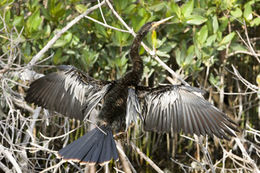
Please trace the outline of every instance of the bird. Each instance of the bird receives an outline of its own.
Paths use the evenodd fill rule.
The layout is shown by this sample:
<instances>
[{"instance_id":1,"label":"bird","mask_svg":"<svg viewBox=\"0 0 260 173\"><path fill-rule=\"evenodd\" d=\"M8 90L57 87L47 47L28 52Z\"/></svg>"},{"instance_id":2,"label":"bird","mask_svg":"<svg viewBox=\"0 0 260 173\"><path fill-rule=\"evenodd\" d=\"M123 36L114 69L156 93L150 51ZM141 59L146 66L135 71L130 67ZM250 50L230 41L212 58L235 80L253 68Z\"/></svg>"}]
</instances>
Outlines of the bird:
<instances>
[{"instance_id":1,"label":"bird","mask_svg":"<svg viewBox=\"0 0 260 173\"><path fill-rule=\"evenodd\" d=\"M159 21L149 22L143 25L136 35L134 39L129 52L132 64L131 69L119 79L111 81L106 81L94 79L86 73L70 65L61 65L57 67L58 71L46 75L32 82L26 94L25 100L29 103L33 103L44 108L55 111L68 117L77 119L82 121L88 119L93 109L97 108L101 103L101 107L97 116L98 121L96 127L79 138L58 151L58 156L63 159L75 161L80 163L95 164L101 165L112 160L118 160L118 154L115 141L113 137L113 132L117 126L123 125L127 127L136 120L140 116L145 131L151 131L161 133L176 133L195 134L199 136L215 136L221 139L228 139L235 136L238 131L238 125L224 113L202 97L196 93L202 93L201 89L185 85L165 85L154 87L149 87L140 85L143 73L144 64L139 54L139 49L141 42L148 32L153 30L170 19L167 18Z\"/></svg>"}]
</instances>

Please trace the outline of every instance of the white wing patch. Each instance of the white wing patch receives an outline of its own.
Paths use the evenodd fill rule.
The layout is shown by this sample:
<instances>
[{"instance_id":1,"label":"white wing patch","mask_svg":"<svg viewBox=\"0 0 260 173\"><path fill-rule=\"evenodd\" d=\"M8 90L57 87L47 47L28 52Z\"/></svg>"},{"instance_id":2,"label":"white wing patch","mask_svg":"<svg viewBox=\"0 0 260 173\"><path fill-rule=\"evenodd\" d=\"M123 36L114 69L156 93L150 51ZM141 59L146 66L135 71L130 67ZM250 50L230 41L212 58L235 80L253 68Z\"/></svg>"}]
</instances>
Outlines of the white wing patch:
<instances>
[{"instance_id":1,"label":"white wing patch","mask_svg":"<svg viewBox=\"0 0 260 173\"><path fill-rule=\"evenodd\" d=\"M128 129L129 125L133 122L137 123L137 115L142 118L141 114L141 110L138 98L136 94L134 89L130 88L129 87L128 92L127 104L126 115L126 130Z\"/></svg>"}]
</instances>

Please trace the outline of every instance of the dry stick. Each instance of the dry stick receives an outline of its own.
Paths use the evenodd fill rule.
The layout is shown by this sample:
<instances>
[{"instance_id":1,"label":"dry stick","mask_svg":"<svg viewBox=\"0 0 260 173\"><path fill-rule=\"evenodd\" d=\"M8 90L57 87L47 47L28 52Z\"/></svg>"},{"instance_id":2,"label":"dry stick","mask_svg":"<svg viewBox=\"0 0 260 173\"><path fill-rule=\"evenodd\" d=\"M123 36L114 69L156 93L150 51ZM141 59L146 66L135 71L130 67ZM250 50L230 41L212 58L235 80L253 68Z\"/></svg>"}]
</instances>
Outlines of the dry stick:
<instances>
[{"instance_id":1,"label":"dry stick","mask_svg":"<svg viewBox=\"0 0 260 173\"><path fill-rule=\"evenodd\" d=\"M242 151L243 155L246 159L247 160L248 160L253 168L254 172L260 172L260 171L257 166L255 162L248 154L246 150L241 142L242 141L238 138L235 138L235 140L241 151Z\"/></svg>"},{"instance_id":2,"label":"dry stick","mask_svg":"<svg viewBox=\"0 0 260 173\"><path fill-rule=\"evenodd\" d=\"M136 171L126 155L123 150L123 148L121 144L120 140L117 140L116 142L116 146L118 150L120 158L122 161L122 162L125 172L131 172L136 173Z\"/></svg>"},{"instance_id":3,"label":"dry stick","mask_svg":"<svg viewBox=\"0 0 260 173\"><path fill-rule=\"evenodd\" d=\"M86 16L84 17L90 20L103 26L108 28L122 32L129 33L129 31L127 30L125 30L111 26L107 24L101 22L89 16Z\"/></svg>"},{"instance_id":4,"label":"dry stick","mask_svg":"<svg viewBox=\"0 0 260 173\"><path fill-rule=\"evenodd\" d=\"M251 52L252 56L254 56L257 60L259 63L260 63L259 57L258 59L259 54L256 54L250 43L250 40L248 40L248 43L245 41L238 31L235 32L237 33L239 37L249 50ZM247 29L246 31L246 36L247 34ZM248 39L248 36L247 37Z\"/></svg>"},{"instance_id":5,"label":"dry stick","mask_svg":"<svg viewBox=\"0 0 260 173\"><path fill-rule=\"evenodd\" d=\"M0 144L0 153L4 153L2 154L11 162L15 169L17 173L22 173L20 166L18 164L15 159L12 155L9 150Z\"/></svg>"},{"instance_id":6,"label":"dry stick","mask_svg":"<svg viewBox=\"0 0 260 173\"><path fill-rule=\"evenodd\" d=\"M103 12L101 8L101 6L99 6L99 9L104 23L107 24L107 23L103 14ZM100 4L100 0L98 0L99 5Z\"/></svg>"},{"instance_id":7,"label":"dry stick","mask_svg":"<svg viewBox=\"0 0 260 173\"><path fill-rule=\"evenodd\" d=\"M189 84L185 81L176 73L168 66L156 55L155 54L153 50L152 52L151 48L150 50L143 42L141 43L144 48L150 55L154 57L156 61L158 61L160 65L164 68L176 78L180 81L185 85L189 86ZM105 0L107 4L113 13L118 19L125 27L135 38L136 34L124 21L118 14L114 9L112 5L109 1L110 0Z\"/></svg>"},{"instance_id":8,"label":"dry stick","mask_svg":"<svg viewBox=\"0 0 260 173\"><path fill-rule=\"evenodd\" d=\"M242 77L239 72L232 63L231 67L232 66L234 73L238 78L241 82L249 88L256 93L258 92L258 87L257 86L252 84Z\"/></svg>"},{"instance_id":9,"label":"dry stick","mask_svg":"<svg viewBox=\"0 0 260 173\"><path fill-rule=\"evenodd\" d=\"M31 133L32 133L35 126L36 118L37 120L41 110L41 107L37 107L34 112L32 120L33 118L33 121L32 122L29 129L27 130ZM26 135L24 139L23 143L27 144L28 140L29 142L30 137L29 133L26 133ZM35 142L33 138L32 139L33 144Z\"/></svg>"},{"instance_id":10,"label":"dry stick","mask_svg":"<svg viewBox=\"0 0 260 173\"><path fill-rule=\"evenodd\" d=\"M251 44L248 34L247 27L245 21L246 20L243 21L244 25L245 33L247 40L248 46L249 44L249 49L253 54L253 55L257 60L260 64L260 58L259 60L258 56L254 50Z\"/></svg>"},{"instance_id":11,"label":"dry stick","mask_svg":"<svg viewBox=\"0 0 260 173\"><path fill-rule=\"evenodd\" d=\"M49 171L56 168L57 167L61 166L64 162L65 163L64 159L63 161L62 159L60 162L52 166L47 168L42 171L39 172L41 173L48 172Z\"/></svg>"},{"instance_id":12,"label":"dry stick","mask_svg":"<svg viewBox=\"0 0 260 173\"><path fill-rule=\"evenodd\" d=\"M250 52L246 51L235 51L230 53L226 56L228 57L235 56L233 55L240 54L244 54L252 56L254 56L254 54ZM255 54L258 56L260 56L260 53L258 52Z\"/></svg>"},{"instance_id":13,"label":"dry stick","mask_svg":"<svg viewBox=\"0 0 260 173\"><path fill-rule=\"evenodd\" d=\"M164 173L153 161L140 150L133 142L130 142L132 148L145 160L147 161L145 162L148 162L151 166L153 168L159 173Z\"/></svg>"},{"instance_id":14,"label":"dry stick","mask_svg":"<svg viewBox=\"0 0 260 173\"><path fill-rule=\"evenodd\" d=\"M102 2L90 8L80 15L78 16L70 22L61 30L55 34L53 38L45 45L43 49L39 50L41 51L37 53L28 64L27 67L29 67L35 64L43 55L60 37L60 36L73 26L76 23L85 16L87 15L96 9L105 4L105 1L102 1Z\"/></svg>"},{"instance_id":15,"label":"dry stick","mask_svg":"<svg viewBox=\"0 0 260 173\"><path fill-rule=\"evenodd\" d=\"M6 173L13 173L13 171L12 171L6 166L1 162L0 163L0 171L1 169Z\"/></svg>"}]
</instances>

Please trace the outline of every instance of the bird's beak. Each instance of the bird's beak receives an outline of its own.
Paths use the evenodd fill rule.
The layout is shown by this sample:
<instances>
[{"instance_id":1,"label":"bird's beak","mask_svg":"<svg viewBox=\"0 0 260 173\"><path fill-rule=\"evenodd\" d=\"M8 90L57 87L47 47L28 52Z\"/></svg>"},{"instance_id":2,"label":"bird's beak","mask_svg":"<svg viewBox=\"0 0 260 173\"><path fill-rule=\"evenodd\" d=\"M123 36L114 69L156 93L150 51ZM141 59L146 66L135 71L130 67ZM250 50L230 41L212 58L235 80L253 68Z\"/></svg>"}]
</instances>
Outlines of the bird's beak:
<instances>
[{"instance_id":1,"label":"bird's beak","mask_svg":"<svg viewBox=\"0 0 260 173\"><path fill-rule=\"evenodd\" d=\"M163 19L159 21L153 23L152 25L152 29L154 29L160 25L173 18L173 16L170 16L170 17Z\"/></svg>"}]
</instances>

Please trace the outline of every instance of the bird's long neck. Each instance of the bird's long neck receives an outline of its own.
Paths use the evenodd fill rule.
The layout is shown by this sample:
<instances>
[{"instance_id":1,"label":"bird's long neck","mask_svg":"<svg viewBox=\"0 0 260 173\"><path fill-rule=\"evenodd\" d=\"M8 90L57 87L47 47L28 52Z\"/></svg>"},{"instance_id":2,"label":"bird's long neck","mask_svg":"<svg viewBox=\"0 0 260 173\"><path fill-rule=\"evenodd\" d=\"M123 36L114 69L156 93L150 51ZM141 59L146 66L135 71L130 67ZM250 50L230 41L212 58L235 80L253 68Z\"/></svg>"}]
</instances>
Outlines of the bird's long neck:
<instances>
[{"instance_id":1,"label":"bird's long neck","mask_svg":"<svg viewBox=\"0 0 260 173\"><path fill-rule=\"evenodd\" d=\"M139 54L139 48L142 40L145 35L146 34L137 34L135 38L131 47L130 54L130 55L132 62L133 66L132 67L132 71L136 73L138 73L142 75L143 71L143 62Z\"/></svg>"},{"instance_id":2,"label":"bird's long neck","mask_svg":"<svg viewBox=\"0 0 260 173\"><path fill-rule=\"evenodd\" d=\"M132 62L133 65L131 71L128 72L122 79L123 83L127 84L125 85L130 85L137 86L140 81L142 77L143 71L143 62L139 54L139 48L141 44L142 39L144 38L148 31L145 31L141 29L140 30L137 34L135 38L131 47L130 54L130 55Z\"/></svg>"}]
</instances>

